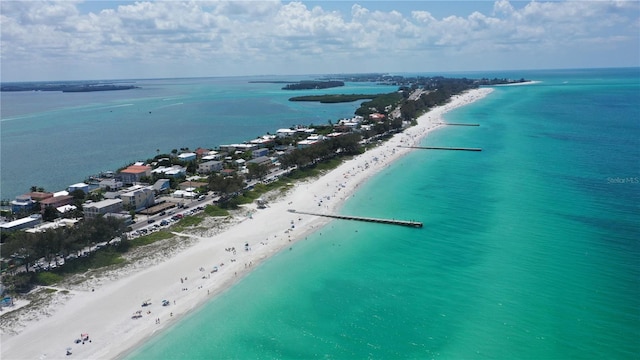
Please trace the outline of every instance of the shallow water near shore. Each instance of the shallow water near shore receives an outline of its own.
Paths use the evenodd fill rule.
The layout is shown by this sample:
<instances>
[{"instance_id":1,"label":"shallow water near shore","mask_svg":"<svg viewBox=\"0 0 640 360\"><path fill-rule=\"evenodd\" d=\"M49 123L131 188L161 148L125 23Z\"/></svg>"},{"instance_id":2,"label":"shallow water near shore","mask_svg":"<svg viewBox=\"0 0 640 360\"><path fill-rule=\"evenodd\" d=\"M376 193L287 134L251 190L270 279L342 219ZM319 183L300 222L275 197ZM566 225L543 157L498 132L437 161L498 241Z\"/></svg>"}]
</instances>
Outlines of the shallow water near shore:
<instances>
[{"instance_id":1,"label":"shallow water near shore","mask_svg":"<svg viewBox=\"0 0 640 360\"><path fill-rule=\"evenodd\" d=\"M637 340L640 335L640 169L640 78L638 69L539 72L522 75L542 82L526 86L497 87L489 97L445 115L449 122L480 123L481 127L446 127L425 137L423 145L481 147L483 152L413 151L366 183L340 210L344 214L424 221L423 229L354 222L336 221L260 265L241 282L127 356L128 359L206 359L210 358L265 359L443 358L550 359L634 358L640 351Z\"/></svg>"}]
</instances>

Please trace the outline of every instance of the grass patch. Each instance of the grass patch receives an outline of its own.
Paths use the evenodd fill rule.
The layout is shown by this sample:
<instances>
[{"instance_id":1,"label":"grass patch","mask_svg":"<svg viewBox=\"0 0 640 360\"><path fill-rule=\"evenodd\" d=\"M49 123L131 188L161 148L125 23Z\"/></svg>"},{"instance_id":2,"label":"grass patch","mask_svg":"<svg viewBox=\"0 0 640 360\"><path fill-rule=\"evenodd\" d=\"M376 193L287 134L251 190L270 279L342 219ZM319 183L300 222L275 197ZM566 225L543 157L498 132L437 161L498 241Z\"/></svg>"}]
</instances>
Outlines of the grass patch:
<instances>
[{"instance_id":1,"label":"grass patch","mask_svg":"<svg viewBox=\"0 0 640 360\"><path fill-rule=\"evenodd\" d=\"M80 258L66 261L64 266L57 268L54 272L54 274L62 277L66 274L82 273L92 269L121 264L125 261L122 257L120 252L117 251L111 247L102 249L91 254L85 258Z\"/></svg>"},{"instance_id":2,"label":"grass patch","mask_svg":"<svg viewBox=\"0 0 640 360\"><path fill-rule=\"evenodd\" d=\"M250 204L261 196L263 192L258 191L254 190L250 190L239 196L234 200L236 200L236 204L240 205L243 204Z\"/></svg>"},{"instance_id":3,"label":"grass patch","mask_svg":"<svg viewBox=\"0 0 640 360\"><path fill-rule=\"evenodd\" d=\"M223 209L217 206L211 205L209 205L205 207L204 212L207 216L217 217L222 216L229 216L229 212L225 209Z\"/></svg>"},{"instance_id":4,"label":"grass patch","mask_svg":"<svg viewBox=\"0 0 640 360\"><path fill-rule=\"evenodd\" d=\"M159 231L151 233L147 235L141 236L130 241L132 247L136 247L151 244L157 241L168 239L174 236L174 235L167 231ZM183 222L182 219L179 224Z\"/></svg>"},{"instance_id":5,"label":"grass patch","mask_svg":"<svg viewBox=\"0 0 640 360\"><path fill-rule=\"evenodd\" d=\"M172 230L178 232L184 231L186 228L196 226L198 225L204 220L202 215L196 215L194 216L186 216L184 217L174 225L172 226Z\"/></svg>"},{"instance_id":6,"label":"grass patch","mask_svg":"<svg viewBox=\"0 0 640 360\"><path fill-rule=\"evenodd\" d=\"M343 159L340 159L334 158L327 161L322 162L318 164L317 163L316 169L323 172L332 170L338 167L343 161Z\"/></svg>"},{"instance_id":7,"label":"grass patch","mask_svg":"<svg viewBox=\"0 0 640 360\"><path fill-rule=\"evenodd\" d=\"M41 272L36 274L36 283L42 285L51 285L55 284L63 279L64 278L60 275L50 272Z\"/></svg>"}]
</instances>

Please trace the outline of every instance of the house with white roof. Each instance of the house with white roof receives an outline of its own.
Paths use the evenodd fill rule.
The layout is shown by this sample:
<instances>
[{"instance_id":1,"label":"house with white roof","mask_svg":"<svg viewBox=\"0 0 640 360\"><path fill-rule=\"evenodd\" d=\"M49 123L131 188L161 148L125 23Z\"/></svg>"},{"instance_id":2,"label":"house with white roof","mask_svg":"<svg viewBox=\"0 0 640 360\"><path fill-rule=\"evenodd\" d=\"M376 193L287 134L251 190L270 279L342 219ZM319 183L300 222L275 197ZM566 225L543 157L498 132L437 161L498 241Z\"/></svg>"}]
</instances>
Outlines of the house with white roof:
<instances>
[{"instance_id":1,"label":"house with white roof","mask_svg":"<svg viewBox=\"0 0 640 360\"><path fill-rule=\"evenodd\" d=\"M277 137L281 138L291 136L295 134L296 134L296 130L288 129L278 129L276 133Z\"/></svg>"},{"instance_id":2,"label":"house with white roof","mask_svg":"<svg viewBox=\"0 0 640 360\"><path fill-rule=\"evenodd\" d=\"M197 154L193 152L189 152L185 153L182 153L178 155L178 159L182 161L187 161L185 162L191 161L195 161L197 157Z\"/></svg>"},{"instance_id":3,"label":"house with white roof","mask_svg":"<svg viewBox=\"0 0 640 360\"><path fill-rule=\"evenodd\" d=\"M67 189L68 192L71 193L74 191L78 190L82 190L86 195L89 191L89 185L85 183L75 183L77 184L70 185Z\"/></svg>"}]
</instances>

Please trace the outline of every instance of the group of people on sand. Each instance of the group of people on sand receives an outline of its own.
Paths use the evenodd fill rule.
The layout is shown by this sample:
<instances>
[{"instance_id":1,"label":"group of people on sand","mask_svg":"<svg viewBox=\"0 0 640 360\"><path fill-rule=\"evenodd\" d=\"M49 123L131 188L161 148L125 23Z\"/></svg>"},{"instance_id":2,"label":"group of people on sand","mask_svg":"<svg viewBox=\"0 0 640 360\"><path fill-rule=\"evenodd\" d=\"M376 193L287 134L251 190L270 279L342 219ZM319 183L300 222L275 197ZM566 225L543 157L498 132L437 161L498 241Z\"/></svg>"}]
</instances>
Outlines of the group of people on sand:
<instances>
[{"instance_id":1,"label":"group of people on sand","mask_svg":"<svg viewBox=\"0 0 640 360\"><path fill-rule=\"evenodd\" d=\"M79 344L80 343L83 345L87 342L91 343L92 341L89 337L89 335L85 333L82 333L79 338L74 341L75 344ZM71 347L68 347L66 350L66 355L68 356L72 355Z\"/></svg>"}]
</instances>

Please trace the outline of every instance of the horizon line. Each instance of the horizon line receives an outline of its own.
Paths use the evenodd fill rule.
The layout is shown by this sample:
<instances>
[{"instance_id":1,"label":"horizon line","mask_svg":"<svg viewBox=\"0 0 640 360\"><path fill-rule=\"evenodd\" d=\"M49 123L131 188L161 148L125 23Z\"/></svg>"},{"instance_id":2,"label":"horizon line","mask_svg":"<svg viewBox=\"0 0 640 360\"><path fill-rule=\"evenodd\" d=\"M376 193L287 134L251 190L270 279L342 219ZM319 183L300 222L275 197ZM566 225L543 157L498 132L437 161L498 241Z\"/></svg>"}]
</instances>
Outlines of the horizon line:
<instances>
[{"instance_id":1,"label":"horizon line","mask_svg":"<svg viewBox=\"0 0 640 360\"><path fill-rule=\"evenodd\" d=\"M105 78L99 79L66 79L30 80L4 81L0 79L0 84L21 83L58 82L100 82L130 81L151 80L168 80L191 79L237 78L266 77L306 76L351 75L380 74L429 74L440 73L445 74L468 73L480 73L485 72L489 73L502 72L535 71L583 70L624 69L640 69L640 65L636 66L593 67L559 68L516 69L500 70L465 70L443 71L437 72L433 71L414 71L392 72L387 71L375 72L368 72L320 73L296 74L262 74L240 75L195 76L184 76L168 77L164 76L156 77L128 78L113 78L109 79Z\"/></svg>"}]
</instances>

